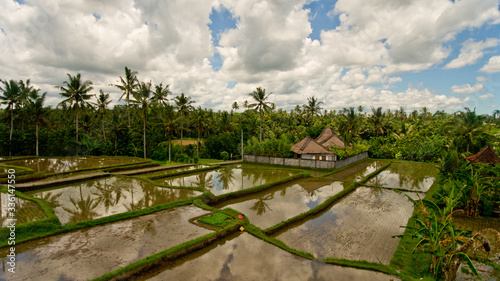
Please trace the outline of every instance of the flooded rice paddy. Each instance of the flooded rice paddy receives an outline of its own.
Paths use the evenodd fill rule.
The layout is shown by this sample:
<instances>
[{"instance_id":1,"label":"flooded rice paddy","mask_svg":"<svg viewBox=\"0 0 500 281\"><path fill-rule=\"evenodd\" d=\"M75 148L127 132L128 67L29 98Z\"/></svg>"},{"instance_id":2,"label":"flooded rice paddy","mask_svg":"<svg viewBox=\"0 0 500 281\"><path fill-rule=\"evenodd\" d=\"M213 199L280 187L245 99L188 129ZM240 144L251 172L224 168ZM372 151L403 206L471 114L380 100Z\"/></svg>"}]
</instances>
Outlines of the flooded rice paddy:
<instances>
[{"instance_id":1,"label":"flooded rice paddy","mask_svg":"<svg viewBox=\"0 0 500 281\"><path fill-rule=\"evenodd\" d=\"M57 173L92 168L97 168L127 164L132 164L145 161L142 159L136 158L114 157L81 156L76 156L74 157L51 157L33 158L21 160L15 160L3 162L3 164L30 168L35 172L45 171L47 173Z\"/></svg>"},{"instance_id":2,"label":"flooded rice paddy","mask_svg":"<svg viewBox=\"0 0 500 281\"><path fill-rule=\"evenodd\" d=\"M80 182L55 188L45 189L27 192L31 196L46 200L54 210L56 215L62 223L70 223L91 220L120 213L142 209L158 205L198 196L201 192L185 189L178 189L158 187L145 181L123 176L118 176Z\"/></svg>"},{"instance_id":3,"label":"flooded rice paddy","mask_svg":"<svg viewBox=\"0 0 500 281\"><path fill-rule=\"evenodd\" d=\"M400 240L390 236L404 233L402 227L413 212L413 205L401 192L380 187L410 190L405 193L414 198L428 190L437 174L437 169L431 165L407 162L393 162L380 176L369 181L370 186L360 186L342 198L332 203L327 210L286 227L273 235L290 247L312 254L318 258L331 257L388 264ZM88 280L211 232L189 220L207 214L206 210L188 205L133 218L30 241L16 245L16 267L20 270L13 276L4 270L0 272L0 280ZM167 263L136 278L148 280L331 280L333 275L336 280L398 280L394 276L353 268L336 266L296 256L249 234L237 232L185 257ZM63 224L90 220L200 196L200 191L161 187L144 180L128 176L115 176L91 180L86 180L54 188L29 191L28 195L47 201ZM317 178L330 171L306 171L317 177L295 180L216 205L220 209L229 207L243 213L251 223L264 230L314 208L389 162L378 160L367 160L324 178ZM193 166L162 170L138 175L142 177L166 176L153 182L174 187L206 188L216 196L274 182L302 172L302 170L250 164L236 164L180 176L167 176L171 173L195 170L206 166ZM20 161L53 159L56 165L41 161L35 164L49 173L120 164L133 159L119 158L107 162L96 157L88 165L79 160L87 157L29 159ZM19 220L24 223L46 217L36 203L18 198L19 210ZM7 248L1 248L0 254L6 263ZM5 199L3 195L0 201L3 221ZM27 166L33 163L23 162Z\"/></svg>"},{"instance_id":4,"label":"flooded rice paddy","mask_svg":"<svg viewBox=\"0 0 500 281\"><path fill-rule=\"evenodd\" d=\"M336 203L327 211L321 214L283 231L279 232L276 237L291 247L314 254L318 258L332 257L359 260L389 264L390 260L396 249L399 240L390 236L402 234L405 230L399 226L405 226L413 211L413 205L405 195L389 190L359 186L356 190ZM413 192L410 196L417 198Z\"/></svg>"},{"instance_id":5,"label":"flooded rice paddy","mask_svg":"<svg viewBox=\"0 0 500 281\"><path fill-rule=\"evenodd\" d=\"M401 189L418 192L427 192L432 185L438 173L437 167L433 164L408 162L393 162L389 167L367 182L366 185L370 185L386 187L390 188Z\"/></svg>"},{"instance_id":6,"label":"flooded rice paddy","mask_svg":"<svg viewBox=\"0 0 500 281\"><path fill-rule=\"evenodd\" d=\"M9 199L8 194L4 193L0 193L0 217L2 221L2 227L6 226L10 223L8 219L17 219L16 224L20 224L46 218L46 217L43 211L37 203L30 200L27 200L17 197L16 196L13 202L15 205L15 216L13 217L10 216L9 207Z\"/></svg>"},{"instance_id":7,"label":"flooded rice paddy","mask_svg":"<svg viewBox=\"0 0 500 281\"><path fill-rule=\"evenodd\" d=\"M252 280L258 281L263 280L334 280L342 281L357 280L395 280L393 276L370 271L331 265L298 257L277 247L265 242L246 233L238 233L204 249L150 272L138 280Z\"/></svg>"},{"instance_id":8,"label":"flooded rice paddy","mask_svg":"<svg viewBox=\"0 0 500 281\"><path fill-rule=\"evenodd\" d=\"M265 229L277 224L280 222L291 218L316 207L327 199L335 195L344 189L344 182L315 178L317 179L305 179L293 182L282 184L269 190L267 190L241 198L228 201L215 207L221 208L228 207L236 210L246 215L252 223L261 228Z\"/></svg>"},{"instance_id":9,"label":"flooded rice paddy","mask_svg":"<svg viewBox=\"0 0 500 281\"><path fill-rule=\"evenodd\" d=\"M247 168L246 166L225 166L211 171L205 171L186 175L157 179L156 182L169 186L200 187L204 188L210 191L216 196L249 188L276 181L290 176L298 172L288 170Z\"/></svg>"},{"instance_id":10,"label":"flooded rice paddy","mask_svg":"<svg viewBox=\"0 0 500 281\"><path fill-rule=\"evenodd\" d=\"M209 213L205 210L192 206L185 206L158 212L153 214L122 221L80 230L27 242L16 246L16 274L0 271L0 280L38 280L42 281L51 280L88 280L92 279L166 249L210 233L207 229L195 225L189 222L191 218ZM6 263L7 248L0 249L0 255Z\"/></svg>"},{"instance_id":11,"label":"flooded rice paddy","mask_svg":"<svg viewBox=\"0 0 500 281\"><path fill-rule=\"evenodd\" d=\"M374 172L382 167L388 163L386 161L376 160L366 160L358 164L347 168L326 177L332 179L352 182L357 181L361 181L365 177Z\"/></svg>"}]
</instances>

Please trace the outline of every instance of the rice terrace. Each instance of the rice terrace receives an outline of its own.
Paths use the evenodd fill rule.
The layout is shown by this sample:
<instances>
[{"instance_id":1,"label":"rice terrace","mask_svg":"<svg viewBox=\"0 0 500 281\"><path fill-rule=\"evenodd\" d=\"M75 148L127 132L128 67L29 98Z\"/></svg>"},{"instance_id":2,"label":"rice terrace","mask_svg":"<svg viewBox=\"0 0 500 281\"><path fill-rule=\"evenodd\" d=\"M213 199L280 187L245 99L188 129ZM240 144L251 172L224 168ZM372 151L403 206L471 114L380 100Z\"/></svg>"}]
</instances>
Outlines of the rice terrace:
<instances>
[{"instance_id":1,"label":"rice terrace","mask_svg":"<svg viewBox=\"0 0 500 281\"><path fill-rule=\"evenodd\" d=\"M188 0L150 1L128 0L106 1L0 0L0 281L126 280L236 281L352 281L457 281L500 280L500 0Z\"/></svg>"}]
</instances>

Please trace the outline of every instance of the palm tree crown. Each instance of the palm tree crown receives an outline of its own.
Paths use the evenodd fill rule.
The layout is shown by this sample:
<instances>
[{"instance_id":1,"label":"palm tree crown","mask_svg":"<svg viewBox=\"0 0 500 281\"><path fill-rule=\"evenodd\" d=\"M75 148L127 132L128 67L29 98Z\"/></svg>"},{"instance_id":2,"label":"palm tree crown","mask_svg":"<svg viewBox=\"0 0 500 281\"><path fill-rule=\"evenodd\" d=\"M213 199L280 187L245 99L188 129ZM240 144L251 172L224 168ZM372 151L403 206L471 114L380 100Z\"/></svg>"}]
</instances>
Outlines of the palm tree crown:
<instances>
[{"instance_id":1,"label":"palm tree crown","mask_svg":"<svg viewBox=\"0 0 500 281\"><path fill-rule=\"evenodd\" d=\"M262 112L271 110L274 108L274 104L271 102L267 102L268 97L272 94L272 92L266 95L266 91L260 87L257 87L256 90L249 94L256 102L257 103L248 104L248 108L252 108L257 111L259 112L259 119L260 121L259 126L260 132L259 137L259 141L262 141Z\"/></svg>"}]
</instances>

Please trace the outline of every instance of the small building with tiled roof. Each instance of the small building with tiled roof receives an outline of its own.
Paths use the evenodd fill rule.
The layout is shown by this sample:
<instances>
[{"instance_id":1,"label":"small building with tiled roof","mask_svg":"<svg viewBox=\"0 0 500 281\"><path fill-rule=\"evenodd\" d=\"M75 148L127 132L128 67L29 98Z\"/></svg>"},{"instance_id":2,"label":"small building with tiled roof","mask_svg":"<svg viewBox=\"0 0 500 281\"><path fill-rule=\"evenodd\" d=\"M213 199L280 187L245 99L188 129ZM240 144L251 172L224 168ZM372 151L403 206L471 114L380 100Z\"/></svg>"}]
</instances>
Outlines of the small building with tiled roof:
<instances>
[{"instance_id":1,"label":"small building with tiled roof","mask_svg":"<svg viewBox=\"0 0 500 281\"><path fill-rule=\"evenodd\" d=\"M334 147L339 148L345 148L344 141L335 133L331 127L326 127L318 137L319 138L314 139L308 136L292 146L291 150L294 154L294 158L298 158L314 160L337 161L337 156L330 148Z\"/></svg>"},{"instance_id":2,"label":"small building with tiled roof","mask_svg":"<svg viewBox=\"0 0 500 281\"><path fill-rule=\"evenodd\" d=\"M472 163L479 163L477 162L483 163L487 163L493 165L500 163L500 159L493 149L492 149L488 146L487 146L477 153L473 155L466 157L466 159Z\"/></svg>"}]
</instances>

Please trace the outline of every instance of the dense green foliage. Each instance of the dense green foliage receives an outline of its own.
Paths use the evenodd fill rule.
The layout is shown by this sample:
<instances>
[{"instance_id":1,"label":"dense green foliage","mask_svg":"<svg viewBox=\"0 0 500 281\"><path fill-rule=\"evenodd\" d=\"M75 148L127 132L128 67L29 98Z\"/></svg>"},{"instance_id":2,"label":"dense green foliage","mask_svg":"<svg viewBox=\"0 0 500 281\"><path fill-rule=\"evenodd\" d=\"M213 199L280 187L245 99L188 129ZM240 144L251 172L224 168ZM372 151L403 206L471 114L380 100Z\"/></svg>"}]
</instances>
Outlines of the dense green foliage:
<instances>
[{"instance_id":1,"label":"dense green foliage","mask_svg":"<svg viewBox=\"0 0 500 281\"><path fill-rule=\"evenodd\" d=\"M0 155L35 155L38 131L38 149L41 156L70 155L107 155L146 156L156 160L167 161L196 162L198 158L235 159L240 158L242 136L245 147L245 153L269 156L290 157L290 146L308 135L315 139L326 126L330 126L348 143L352 143L355 149L365 146L369 149L370 157L436 162L444 161L445 166L456 167L454 159L478 151L487 144L500 153L500 129L498 115L477 115L474 109L467 109L451 114L439 111L432 114L425 108L408 113L402 108L394 110L373 107L367 113L362 107L339 110L322 110L323 103L312 96L291 110L276 109L267 99L271 94L260 88L248 95L248 100L241 107L235 104L227 111L214 111L210 109L195 108L196 101L183 93L173 98L168 85L140 82L135 71L125 68L125 77L119 77L115 86L123 92L122 99L127 103L109 108L109 95L91 87L92 83L79 75L68 75L68 81L61 82L61 96L66 100L55 107L44 106L44 96L27 81L3 81L0 90L0 100L5 107L0 113ZM181 146L171 140L185 139L196 140L195 144ZM89 99L94 90L100 93L93 94L95 102ZM340 156L354 153L338 151Z\"/></svg>"}]
</instances>

